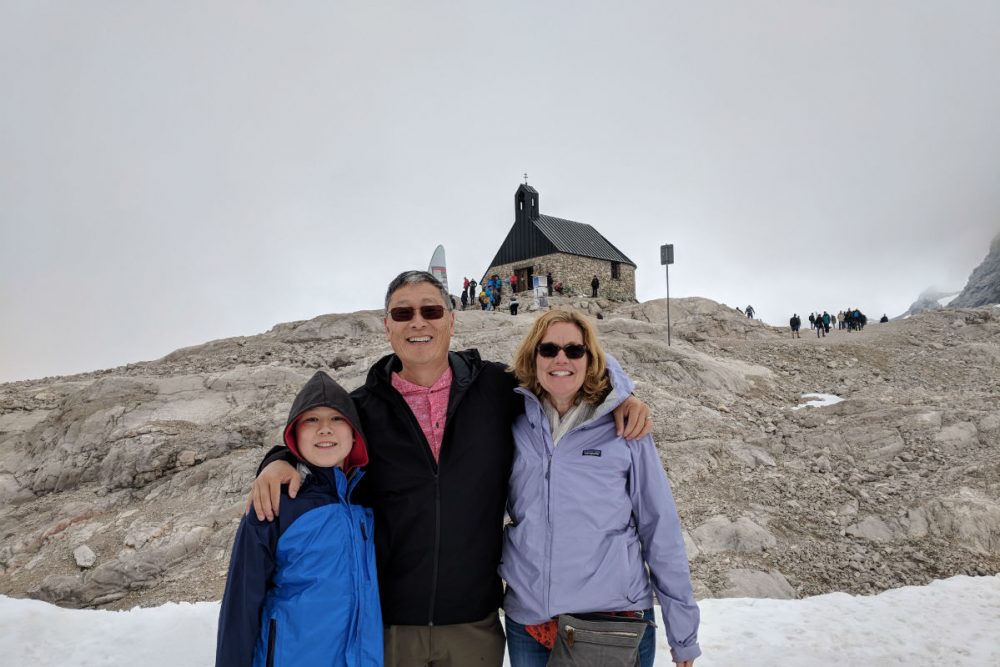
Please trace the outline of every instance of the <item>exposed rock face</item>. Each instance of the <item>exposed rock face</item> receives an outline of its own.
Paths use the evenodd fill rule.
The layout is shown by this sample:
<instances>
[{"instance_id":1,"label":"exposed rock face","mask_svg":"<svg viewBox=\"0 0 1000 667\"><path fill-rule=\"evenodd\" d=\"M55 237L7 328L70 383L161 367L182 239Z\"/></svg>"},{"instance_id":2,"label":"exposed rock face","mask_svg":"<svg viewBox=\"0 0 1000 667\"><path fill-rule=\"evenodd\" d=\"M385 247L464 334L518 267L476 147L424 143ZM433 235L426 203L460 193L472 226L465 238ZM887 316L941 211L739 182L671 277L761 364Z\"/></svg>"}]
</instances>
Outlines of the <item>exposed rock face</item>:
<instances>
[{"instance_id":1,"label":"exposed rock face","mask_svg":"<svg viewBox=\"0 0 1000 667\"><path fill-rule=\"evenodd\" d=\"M965 288L949 305L956 308L970 308L993 304L1000 304L1000 234L992 242L989 252L984 260L972 273Z\"/></svg>"},{"instance_id":2,"label":"exposed rock face","mask_svg":"<svg viewBox=\"0 0 1000 667\"><path fill-rule=\"evenodd\" d=\"M605 344L637 381L637 393L654 407L656 441L680 511L698 595L794 597L836 591L867 593L954 575L997 573L1000 563L1000 309L940 310L857 332L833 331L829 337L797 339L705 299L672 300L673 346L666 345L666 302L615 304L599 299L556 299L552 300L604 315L597 324ZM316 368L326 369L346 387L360 385L371 363L389 351L378 312L360 312L280 325L260 336L226 339L179 350L158 361L70 377L0 384L0 594L37 597L64 605L118 607L220 598L232 540L255 468L267 447L278 441L291 399ZM459 312L453 348L478 347L486 358L508 360L531 322L531 316L475 311ZM846 399L834 405L793 410L807 393L834 393Z\"/></svg>"}]
</instances>

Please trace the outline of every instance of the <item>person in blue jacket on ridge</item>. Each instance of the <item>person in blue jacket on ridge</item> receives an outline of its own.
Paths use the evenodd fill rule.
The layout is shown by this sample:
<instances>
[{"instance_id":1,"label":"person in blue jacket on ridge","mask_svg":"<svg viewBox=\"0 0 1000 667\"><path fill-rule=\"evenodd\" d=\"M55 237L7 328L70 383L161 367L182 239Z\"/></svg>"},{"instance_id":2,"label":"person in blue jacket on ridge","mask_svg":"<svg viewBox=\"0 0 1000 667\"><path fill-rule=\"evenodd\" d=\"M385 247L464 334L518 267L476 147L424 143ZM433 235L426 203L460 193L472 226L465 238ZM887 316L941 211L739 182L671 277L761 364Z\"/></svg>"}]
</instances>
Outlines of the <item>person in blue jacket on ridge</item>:
<instances>
[{"instance_id":1,"label":"person in blue jacket on ridge","mask_svg":"<svg viewBox=\"0 0 1000 667\"><path fill-rule=\"evenodd\" d=\"M273 522L258 519L252 510L243 517L236 534L218 625L216 667L269 667L273 665L376 666L383 665L383 632L375 565L372 510L351 502L351 493L363 474L361 467L368 463L368 453L356 408L346 391L322 371L315 373L294 400L284 432L284 441L297 460L299 473L305 478L295 498L289 497L283 487L282 512Z\"/></svg>"}]
</instances>

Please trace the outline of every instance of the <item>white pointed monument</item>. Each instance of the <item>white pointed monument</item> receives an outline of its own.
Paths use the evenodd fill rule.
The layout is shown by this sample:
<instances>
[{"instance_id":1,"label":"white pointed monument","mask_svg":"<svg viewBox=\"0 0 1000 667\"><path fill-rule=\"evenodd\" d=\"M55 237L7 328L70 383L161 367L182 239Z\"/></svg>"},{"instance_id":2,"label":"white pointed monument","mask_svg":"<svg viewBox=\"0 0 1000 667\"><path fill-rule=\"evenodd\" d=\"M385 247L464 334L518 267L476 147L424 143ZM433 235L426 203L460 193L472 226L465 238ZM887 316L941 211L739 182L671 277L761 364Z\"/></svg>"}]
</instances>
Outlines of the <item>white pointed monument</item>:
<instances>
[{"instance_id":1,"label":"white pointed monument","mask_svg":"<svg viewBox=\"0 0 1000 667\"><path fill-rule=\"evenodd\" d=\"M448 287L445 252L443 245L438 245L434 252L430 261L428 272L435 276L443 285L448 292Z\"/></svg>"}]
</instances>

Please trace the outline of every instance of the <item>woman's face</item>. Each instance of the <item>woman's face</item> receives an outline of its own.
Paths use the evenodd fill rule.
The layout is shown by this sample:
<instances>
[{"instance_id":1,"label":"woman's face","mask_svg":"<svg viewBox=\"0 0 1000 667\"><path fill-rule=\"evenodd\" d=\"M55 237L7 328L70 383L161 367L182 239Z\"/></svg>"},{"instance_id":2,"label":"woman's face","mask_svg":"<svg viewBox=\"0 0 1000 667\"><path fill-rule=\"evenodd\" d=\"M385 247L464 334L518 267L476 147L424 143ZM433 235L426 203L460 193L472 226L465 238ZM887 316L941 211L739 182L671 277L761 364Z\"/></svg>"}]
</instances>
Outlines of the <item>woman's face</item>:
<instances>
[{"instance_id":1,"label":"woman's face","mask_svg":"<svg viewBox=\"0 0 1000 667\"><path fill-rule=\"evenodd\" d=\"M577 359L568 359L565 350L559 350L555 357L549 358L541 356L536 348L535 356L538 381L551 398L554 404L572 402L576 397L585 379L588 353ZM541 345L548 343L563 347L570 345L583 345L583 333L577 325L566 322L557 322L550 325L541 339Z\"/></svg>"}]
</instances>

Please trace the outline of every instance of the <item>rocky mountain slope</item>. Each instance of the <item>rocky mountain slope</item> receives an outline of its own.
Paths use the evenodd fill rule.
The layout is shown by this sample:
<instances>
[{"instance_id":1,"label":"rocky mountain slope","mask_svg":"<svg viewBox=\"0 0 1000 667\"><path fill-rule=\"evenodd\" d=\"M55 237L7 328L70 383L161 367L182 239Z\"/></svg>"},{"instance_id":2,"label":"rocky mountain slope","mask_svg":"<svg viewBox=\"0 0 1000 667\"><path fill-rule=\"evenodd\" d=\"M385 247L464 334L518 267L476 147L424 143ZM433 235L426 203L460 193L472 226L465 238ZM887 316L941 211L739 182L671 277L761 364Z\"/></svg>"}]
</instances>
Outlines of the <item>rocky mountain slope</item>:
<instances>
[{"instance_id":1,"label":"rocky mountain slope","mask_svg":"<svg viewBox=\"0 0 1000 667\"><path fill-rule=\"evenodd\" d=\"M943 308L949 307L954 298L958 296L959 292L943 292L933 288L929 288L918 296L917 300L912 303L905 312L892 319L897 319L906 318L915 314L929 310L937 310Z\"/></svg>"},{"instance_id":2,"label":"rocky mountain slope","mask_svg":"<svg viewBox=\"0 0 1000 667\"><path fill-rule=\"evenodd\" d=\"M673 346L667 346L665 301L620 305L592 299L574 305L604 314L598 325L606 345L638 382L637 393L654 407L655 436L681 511L697 595L794 597L836 591L867 593L959 574L994 574L1000 565L1000 308L933 311L852 333L837 331L819 340L806 329L801 340L704 299L672 300ZM368 311L280 325L260 336L226 339L176 351L163 359L83 375L0 384L0 594L41 598L64 606L125 608L168 601L218 599L222 592L229 548L257 462L278 437L292 396L315 369L323 368L348 387L359 385L371 363L389 351L378 311ZM532 314L459 312L453 348L478 347L487 358L509 359ZM845 398L834 406L797 408L814 391Z\"/></svg>"},{"instance_id":3,"label":"rocky mountain slope","mask_svg":"<svg viewBox=\"0 0 1000 667\"><path fill-rule=\"evenodd\" d=\"M968 308L1000 303L1000 235L997 235L993 240L989 251L985 259L972 273L963 291L948 305L959 308Z\"/></svg>"}]
</instances>

